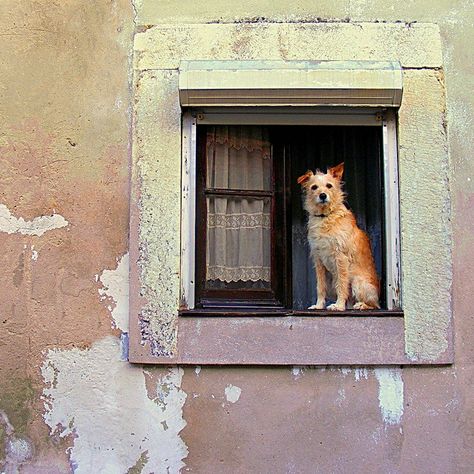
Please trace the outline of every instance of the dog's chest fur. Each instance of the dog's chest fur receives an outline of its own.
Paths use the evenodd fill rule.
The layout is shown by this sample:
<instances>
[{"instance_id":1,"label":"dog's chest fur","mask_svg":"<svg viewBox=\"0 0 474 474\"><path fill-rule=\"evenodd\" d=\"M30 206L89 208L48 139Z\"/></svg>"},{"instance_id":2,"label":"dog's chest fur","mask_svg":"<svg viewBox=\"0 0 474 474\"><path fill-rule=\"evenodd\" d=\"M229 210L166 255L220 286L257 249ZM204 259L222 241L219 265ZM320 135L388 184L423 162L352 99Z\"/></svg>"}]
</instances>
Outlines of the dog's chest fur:
<instances>
[{"instance_id":1,"label":"dog's chest fur","mask_svg":"<svg viewBox=\"0 0 474 474\"><path fill-rule=\"evenodd\" d=\"M336 273L336 256L339 254L345 254L351 261L353 252L351 242L352 238L351 233L351 227L349 222L350 216L342 216L323 218L313 216L309 218L308 227L308 239L312 255L320 259L324 266L332 273Z\"/></svg>"}]
</instances>

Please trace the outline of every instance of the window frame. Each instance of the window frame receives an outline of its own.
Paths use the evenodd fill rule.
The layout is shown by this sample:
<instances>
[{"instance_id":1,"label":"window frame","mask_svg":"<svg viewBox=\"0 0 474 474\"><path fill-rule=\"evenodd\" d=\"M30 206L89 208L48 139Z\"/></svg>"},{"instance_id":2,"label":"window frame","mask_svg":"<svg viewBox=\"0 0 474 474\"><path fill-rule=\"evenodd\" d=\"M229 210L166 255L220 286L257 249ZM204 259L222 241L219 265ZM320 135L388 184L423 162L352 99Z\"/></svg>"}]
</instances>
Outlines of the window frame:
<instances>
[{"instance_id":1,"label":"window frame","mask_svg":"<svg viewBox=\"0 0 474 474\"><path fill-rule=\"evenodd\" d=\"M359 107L324 107L300 108L274 107L270 109L264 107L228 108L213 107L199 110L188 109L182 113L182 186L181 217L181 274L180 315L212 315L217 312L212 308L196 309L196 236L197 188L197 124L208 125L365 125L382 127L383 178L384 192L384 221L386 276L385 295L388 309L379 311L378 315L400 314L402 306L401 283L400 231L398 169L397 116L395 110L387 108ZM265 313L269 316L273 313L310 314L315 316L328 314L324 311L294 311L289 309L265 307ZM232 307L227 309L226 315L236 316L254 313ZM357 312L361 316L373 314ZM351 310L344 313L352 314Z\"/></svg>"},{"instance_id":2,"label":"window frame","mask_svg":"<svg viewBox=\"0 0 474 474\"><path fill-rule=\"evenodd\" d=\"M218 289L206 289L206 270L207 212L206 197L210 194L206 184L206 129L202 127L201 131L197 130L196 163L197 168L203 170L197 178L196 185L197 200L196 207L196 231L195 240L197 268L195 282L195 292L200 295L199 304L201 308L215 309L219 308L224 310L281 309L285 308L287 303L287 231L284 221L285 212L284 193L276 187L275 176L281 170L276 170L282 163L275 159L272 148L271 167L271 187L268 191L246 190L221 190L211 189L211 195L255 196L270 200L271 227L270 232L270 256L271 276L269 288L242 290L234 288ZM283 242L276 238L276 227L283 229ZM283 254L283 258L276 257Z\"/></svg>"}]
</instances>

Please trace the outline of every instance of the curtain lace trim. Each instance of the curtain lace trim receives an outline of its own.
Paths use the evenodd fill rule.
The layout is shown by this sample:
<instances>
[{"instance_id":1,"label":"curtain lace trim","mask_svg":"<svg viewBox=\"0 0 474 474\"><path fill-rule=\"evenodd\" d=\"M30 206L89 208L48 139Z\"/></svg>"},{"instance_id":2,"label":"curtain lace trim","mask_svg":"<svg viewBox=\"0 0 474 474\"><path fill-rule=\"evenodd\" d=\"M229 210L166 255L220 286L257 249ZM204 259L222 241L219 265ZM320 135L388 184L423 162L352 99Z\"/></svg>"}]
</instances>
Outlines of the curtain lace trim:
<instances>
[{"instance_id":1,"label":"curtain lace trim","mask_svg":"<svg viewBox=\"0 0 474 474\"><path fill-rule=\"evenodd\" d=\"M257 228L270 229L270 214L268 213L253 214L239 213L230 214L216 213L208 213L208 228L217 228L234 229L236 230L246 228Z\"/></svg>"},{"instance_id":2,"label":"curtain lace trim","mask_svg":"<svg viewBox=\"0 0 474 474\"><path fill-rule=\"evenodd\" d=\"M244 149L250 152L258 151L262 153L262 159L270 159L271 155L271 146L269 141L265 139L253 137L221 133L208 133L206 142L208 151L218 145L225 145L236 150L240 150Z\"/></svg>"},{"instance_id":3,"label":"curtain lace trim","mask_svg":"<svg viewBox=\"0 0 474 474\"><path fill-rule=\"evenodd\" d=\"M264 267L260 266L252 267L229 267L225 266L207 265L207 280L219 280L228 282L245 281L257 281L262 280L266 282L270 282L270 267Z\"/></svg>"}]
</instances>

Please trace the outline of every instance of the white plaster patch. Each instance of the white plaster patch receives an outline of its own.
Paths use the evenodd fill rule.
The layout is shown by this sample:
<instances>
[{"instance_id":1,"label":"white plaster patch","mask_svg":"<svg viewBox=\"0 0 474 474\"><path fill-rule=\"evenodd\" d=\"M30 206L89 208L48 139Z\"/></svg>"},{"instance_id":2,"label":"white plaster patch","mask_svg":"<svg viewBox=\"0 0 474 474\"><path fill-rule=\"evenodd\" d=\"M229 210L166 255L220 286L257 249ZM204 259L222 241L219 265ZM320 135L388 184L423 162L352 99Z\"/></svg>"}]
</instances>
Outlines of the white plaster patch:
<instances>
[{"instance_id":1,"label":"white plaster patch","mask_svg":"<svg viewBox=\"0 0 474 474\"><path fill-rule=\"evenodd\" d=\"M182 409L187 395L180 388L184 370L179 368L170 369L159 379L154 388L154 398L150 399L147 392L144 371L120 360L120 345L116 338L110 336L93 344L90 349L48 350L42 369L42 375L47 386L43 391L45 411L44 418L52 433L56 433L61 437L73 435L73 447L69 450L71 464L75 474L88 474L92 472L111 474L128 471L146 453L146 462L144 472L167 473L178 473L185 465L183 461L189 451L179 435L186 424L182 416Z\"/></svg>"},{"instance_id":2,"label":"white plaster patch","mask_svg":"<svg viewBox=\"0 0 474 474\"><path fill-rule=\"evenodd\" d=\"M118 328L123 332L128 332L129 290L129 255L127 252L118 262L116 270L104 270L100 276L100 281L103 287L98 290L102 300L112 299L115 304L107 306L112 315L114 327Z\"/></svg>"},{"instance_id":3,"label":"white plaster patch","mask_svg":"<svg viewBox=\"0 0 474 474\"><path fill-rule=\"evenodd\" d=\"M355 369L354 370L354 375L355 381L358 381L362 379L362 378L367 379L368 379L368 370L365 368L357 368Z\"/></svg>"},{"instance_id":4,"label":"white plaster patch","mask_svg":"<svg viewBox=\"0 0 474 474\"><path fill-rule=\"evenodd\" d=\"M22 217L18 218L12 215L9 209L4 204L0 204L0 232L4 232L10 234L18 233L24 235L33 235L40 236L48 231L64 227L68 225L68 221L62 216L55 213L50 216L39 216L30 221L25 221Z\"/></svg>"},{"instance_id":5,"label":"white plaster patch","mask_svg":"<svg viewBox=\"0 0 474 474\"><path fill-rule=\"evenodd\" d=\"M305 367L301 366L293 366L291 370L293 376L297 379L301 377L304 373Z\"/></svg>"},{"instance_id":6,"label":"white plaster patch","mask_svg":"<svg viewBox=\"0 0 474 474\"><path fill-rule=\"evenodd\" d=\"M340 372L345 376L351 373L351 369L347 367L342 367L341 369L340 367Z\"/></svg>"},{"instance_id":7,"label":"white plaster patch","mask_svg":"<svg viewBox=\"0 0 474 474\"><path fill-rule=\"evenodd\" d=\"M338 395L336 398L336 402L340 407L345 399L345 390L344 388L340 388L338 391Z\"/></svg>"},{"instance_id":8,"label":"white plaster patch","mask_svg":"<svg viewBox=\"0 0 474 474\"><path fill-rule=\"evenodd\" d=\"M33 261L37 261L38 257L38 250L37 252L34 248L34 244L32 247L31 245L31 250L32 254L31 257Z\"/></svg>"},{"instance_id":9,"label":"white plaster patch","mask_svg":"<svg viewBox=\"0 0 474 474\"><path fill-rule=\"evenodd\" d=\"M4 458L0 460L3 469L2 474L13 473L18 473L21 465L30 459L33 454L33 445L29 440L23 437L19 437L15 436L13 427L4 411L0 409L0 426L3 432L5 441L5 447Z\"/></svg>"},{"instance_id":10,"label":"white plaster patch","mask_svg":"<svg viewBox=\"0 0 474 474\"><path fill-rule=\"evenodd\" d=\"M400 424L404 408L404 399L402 373L401 369L389 368L380 368L374 370L379 386L378 398L382 416L384 423L391 425Z\"/></svg>"},{"instance_id":11,"label":"white plaster patch","mask_svg":"<svg viewBox=\"0 0 474 474\"><path fill-rule=\"evenodd\" d=\"M235 386L230 384L226 386L225 391L225 395L228 402L235 403L238 401L241 395L242 389L237 386Z\"/></svg>"},{"instance_id":12,"label":"white plaster patch","mask_svg":"<svg viewBox=\"0 0 474 474\"><path fill-rule=\"evenodd\" d=\"M20 464L28 460L32 455L32 447L30 442L24 438L20 438L12 437L7 441L6 445L6 449L9 454L9 457L15 459L16 462Z\"/></svg>"}]
</instances>

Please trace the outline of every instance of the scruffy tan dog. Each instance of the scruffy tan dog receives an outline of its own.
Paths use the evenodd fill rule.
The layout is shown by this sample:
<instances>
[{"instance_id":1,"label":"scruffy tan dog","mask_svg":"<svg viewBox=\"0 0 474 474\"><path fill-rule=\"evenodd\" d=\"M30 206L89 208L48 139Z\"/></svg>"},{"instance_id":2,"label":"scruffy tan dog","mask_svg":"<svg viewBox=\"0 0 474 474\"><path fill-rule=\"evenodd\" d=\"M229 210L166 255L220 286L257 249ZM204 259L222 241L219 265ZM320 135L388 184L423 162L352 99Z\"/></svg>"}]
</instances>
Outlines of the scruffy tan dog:
<instances>
[{"instance_id":1,"label":"scruffy tan dog","mask_svg":"<svg viewBox=\"0 0 474 474\"><path fill-rule=\"evenodd\" d=\"M354 300L353 309L364 310L379 308L379 283L370 246L369 238L362 230L358 228L353 213L344 206L344 194L341 180L344 169L344 162L334 167L329 168L327 173L308 171L298 179L305 193L305 208L309 215L308 228L308 238L315 267L317 280L317 303L308 309L324 309L328 292L328 286L327 271L331 274L334 288L337 298L336 303L329 305L327 309L337 311L345 311L352 289L352 296Z\"/></svg>"}]
</instances>

